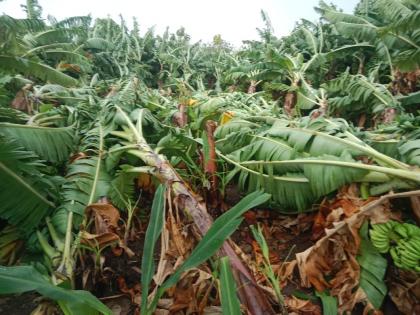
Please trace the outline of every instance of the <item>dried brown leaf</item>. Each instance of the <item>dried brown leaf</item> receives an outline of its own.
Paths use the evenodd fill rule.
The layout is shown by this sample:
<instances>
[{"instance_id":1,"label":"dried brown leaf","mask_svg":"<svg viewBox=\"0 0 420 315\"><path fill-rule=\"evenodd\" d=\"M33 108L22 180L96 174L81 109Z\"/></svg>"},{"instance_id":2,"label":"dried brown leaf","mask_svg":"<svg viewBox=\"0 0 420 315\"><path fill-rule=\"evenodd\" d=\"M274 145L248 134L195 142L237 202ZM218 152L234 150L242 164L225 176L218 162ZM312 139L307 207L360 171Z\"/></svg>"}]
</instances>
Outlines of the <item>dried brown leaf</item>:
<instances>
[{"instance_id":1,"label":"dried brown leaf","mask_svg":"<svg viewBox=\"0 0 420 315\"><path fill-rule=\"evenodd\" d=\"M420 278L416 273L409 271L398 270L394 269L391 275L391 280L392 285L389 286L390 292L389 294L392 300L400 311L404 314L420 314Z\"/></svg>"},{"instance_id":2,"label":"dried brown leaf","mask_svg":"<svg viewBox=\"0 0 420 315\"><path fill-rule=\"evenodd\" d=\"M97 247L102 248L110 244L115 243L119 241L119 236L114 233L92 234L88 232L84 231L80 234L82 235L81 242L93 248Z\"/></svg>"},{"instance_id":3,"label":"dried brown leaf","mask_svg":"<svg viewBox=\"0 0 420 315\"><path fill-rule=\"evenodd\" d=\"M97 203L89 205L86 209L86 214L94 220L94 226L91 232L85 231L82 232L82 243L86 244L92 247L97 247L102 248L106 246L115 242L121 243L119 235L117 234L118 226L118 222L120 218L119 211L112 204L104 203ZM118 249L116 253L118 256Z\"/></svg>"},{"instance_id":4,"label":"dried brown leaf","mask_svg":"<svg viewBox=\"0 0 420 315\"><path fill-rule=\"evenodd\" d=\"M301 281L303 286L308 287L313 286L318 291L330 290L331 295L337 297L340 312L351 311L355 304L362 301L366 301L366 296L361 294L357 289L359 284L360 268L356 260L356 257L360 243L360 238L358 234L359 228L366 218L375 218L379 216L383 218L390 213L386 206L376 201L352 212L351 216L341 221L334 223L333 228L325 230L325 236L316 242L316 244L305 251L296 255ZM326 276L332 280L327 281Z\"/></svg>"},{"instance_id":5,"label":"dried brown leaf","mask_svg":"<svg viewBox=\"0 0 420 315\"><path fill-rule=\"evenodd\" d=\"M151 175L146 173L141 173L137 178L137 186L145 192L150 193L154 193L154 192L156 188Z\"/></svg>"},{"instance_id":6,"label":"dried brown leaf","mask_svg":"<svg viewBox=\"0 0 420 315\"><path fill-rule=\"evenodd\" d=\"M279 270L277 274L282 282L283 285L285 285L287 280L292 278L294 270L297 264L297 260L292 260L294 261L286 262L285 262L279 266Z\"/></svg>"},{"instance_id":7,"label":"dried brown leaf","mask_svg":"<svg viewBox=\"0 0 420 315\"><path fill-rule=\"evenodd\" d=\"M32 88L32 84L26 84L22 89L18 91L16 95L11 104L11 107L15 109L29 113L33 112L32 111L32 105L30 100L27 95L28 93Z\"/></svg>"},{"instance_id":8,"label":"dried brown leaf","mask_svg":"<svg viewBox=\"0 0 420 315\"><path fill-rule=\"evenodd\" d=\"M289 297L285 297L285 304L288 310L292 312L295 312L295 314L304 315L320 315L322 314L320 306L315 304L309 300L305 300L299 299L293 296Z\"/></svg>"},{"instance_id":9,"label":"dried brown leaf","mask_svg":"<svg viewBox=\"0 0 420 315\"><path fill-rule=\"evenodd\" d=\"M122 293L126 294L131 298L131 302L135 305L139 306L141 303L141 290L140 283L135 284L133 287L129 288L126 283L125 279L121 276L119 276L117 280L117 282L119 289Z\"/></svg>"}]
</instances>

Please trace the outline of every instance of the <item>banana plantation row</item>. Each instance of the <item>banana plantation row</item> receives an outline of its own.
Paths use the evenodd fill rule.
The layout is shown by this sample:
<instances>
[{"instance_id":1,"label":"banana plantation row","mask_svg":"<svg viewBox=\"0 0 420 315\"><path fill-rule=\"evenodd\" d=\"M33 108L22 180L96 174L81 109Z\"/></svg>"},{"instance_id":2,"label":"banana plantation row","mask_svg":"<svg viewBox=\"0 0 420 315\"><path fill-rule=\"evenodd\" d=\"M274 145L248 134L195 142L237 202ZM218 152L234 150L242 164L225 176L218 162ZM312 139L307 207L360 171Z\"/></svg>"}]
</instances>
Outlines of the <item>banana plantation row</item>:
<instances>
[{"instance_id":1,"label":"banana plantation row","mask_svg":"<svg viewBox=\"0 0 420 315\"><path fill-rule=\"evenodd\" d=\"M260 12L265 26L258 30L260 40L244 41L240 49L232 46L216 34L212 43L192 42L184 29L156 34L153 28L141 32L137 21L94 19L89 16L41 19L42 9L36 0L25 1L26 20L0 15L0 293L6 301L23 301L33 314L113 314L117 304L120 314L362 314L416 314L420 300L420 130L420 4L415 0L361 0L351 15L321 1L315 9L321 17L318 22L300 20L290 35L281 38L275 37L267 12ZM0 313L15 314L5 303L0 303ZM43 298L31 301L34 291Z\"/></svg>"}]
</instances>

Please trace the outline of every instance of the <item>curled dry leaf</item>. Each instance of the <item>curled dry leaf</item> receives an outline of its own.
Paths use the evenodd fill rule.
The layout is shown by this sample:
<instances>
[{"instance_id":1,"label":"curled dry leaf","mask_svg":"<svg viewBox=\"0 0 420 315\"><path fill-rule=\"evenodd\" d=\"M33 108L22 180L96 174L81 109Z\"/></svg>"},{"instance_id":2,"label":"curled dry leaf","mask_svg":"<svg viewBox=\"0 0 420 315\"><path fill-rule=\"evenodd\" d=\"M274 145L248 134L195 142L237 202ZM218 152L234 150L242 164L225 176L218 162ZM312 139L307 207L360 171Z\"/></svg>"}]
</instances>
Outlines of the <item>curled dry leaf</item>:
<instances>
[{"instance_id":1,"label":"curled dry leaf","mask_svg":"<svg viewBox=\"0 0 420 315\"><path fill-rule=\"evenodd\" d=\"M18 91L15 97L11 103L11 108L26 112L30 114L32 113L32 106L31 101L28 97L28 95L32 89L32 84L26 84L22 89Z\"/></svg>"},{"instance_id":2,"label":"curled dry leaf","mask_svg":"<svg viewBox=\"0 0 420 315\"><path fill-rule=\"evenodd\" d=\"M125 279L121 276L119 276L117 280L118 285L119 289L121 292L130 296L131 302L135 305L139 306L141 303L141 290L140 283L135 284L133 287L129 288L126 283Z\"/></svg>"},{"instance_id":3,"label":"curled dry leaf","mask_svg":"<svg viewBox=\"0 0 420 315\"><path fill-rule=\"evenodd\" d=\"M287 284L287 280L291 279L293 275L293 272L297 264L297 262L296 260L292 260L294 261L286 262L282 263L279 267L278 273L279 278L281 281L281 285L284 286Z\"/></svg>"},{"instance_id":4,"label":"curled dry leaf","mask_svg":"<svg viewBox=\"0 0 420 315\"><path fill-rule=\"evenodd\" d=\"M390 211L388 207L377 201L369 204L353 212L353 215L339 222L335 223L333 228L325 230L326 235L305 251L296 255L301 281L303 286L308 287L313 286L318 291L323 291L329 289L331 295L337 298L340 312L351 311L357 302L367 302L366 296L359 287L360 269L359 265L356 259L360 242L360 238L358 232L360 227L366 218L372 218L372 220L381 220L388 216L388 221L390 216ZM327 275L330 280L327 280Z\"/></svg>"},{"instance_id":5,"label":"curled dry leaf","mask_svg":"<svg viewBox=\"0 0 420 315\"><path fill-rule=\"evenodd\" d=\"M257 219L257 215L255 211L246 211L243 216L245 220L248 225L256 225L258 223Z\"/></svg>"},{"instance_id":6,"label":"curled dry leaf","mask_svg":"<svg viewBox=\"0 0 420 315\"><path fill-rule=\"evenodd\" d=\"M173 303L173 299L171 298L161 298L160 300L159 298L158 304L158 308L161 309L169 310L170 307Z\"/></svg>"},{"instance_id":7,"label":"curled dry leaf","mask_svg":"<svg viewBox=\"0 0 420 315\"><path fill-rule=\"evenodd\" d=\"M76 65L77 64L72 64L61 62L57 65L57 69L61 71L69 71L77 73L81 73L81 69L80 66Z\"/></svg>"},{"instance_id":8,"label":"curled dry leaf","mask_svg":"<svg viewBox=\"0 0 420 315\"><path fill-rule=\"evenodd\" d=\"M92 234L88 232L84 231L81 233L82 237L81 242L86 245L91 246L89 247L95 248L97 247L102 248L110 244L115 243L119 241L119 237L118 235L114 233Z\"/></svg>"},{"instance_id":9,"label":"curled dry leaf","mask_svg":"<svg viewBox=\"0 0 420 315\"><path fill-rule=\"evenodd\" d=\"M187 235L189 233L183 233L184 228L182 223L178 220L177 220L173 214L172 209L169 210L167 223L168 229L170 232L170 242L171 246L170 247L174 253L173 254L174 257L180 257L180 256L184 257L187 253L193 246L193 239Z\"/></svg>"},{"instance_id":10,"label":"curled dry leaf","mask_svg":"<svg viewBox=\"0 0 420 315\"><path fill-rule=\"evenodd\" d=\"M317 240L324 235L324 229L333 227L334 223L350 217L355 213L363 206L375 199L371 198L364 200L358 197L359 193L356 185L353 184L342 188L335 198L332 200L324 199L321 204L318 213L316 214L312 228L312 240Z\"/></svg>"},{"instance_id":11,"label":"curled dry leaf","mask_svg":"<svg viewBox=\"0 0 420 315\"><path fill-rule=\"evenodd\" d=\"M113 205L106 203L96 203L88 206L86 210L87 214L93 216L95 220L95 228L98 233L103 233L108 231L111 229L115 230L118 225L118 221L120 217L119 211Z\"/></svg>"},{"instance_id":12,"label":"curled dry leaf","mask_svg":"<svg viewBox=\"0 0 420 315\"><path fill-rule=\"evenodd\" d=\"M178 219L178 215L174 215L170 206L166 223L163 228L161 236L161 246L160 257L156 272L153 278L154 282L158 285L162 284L165 279L178 267L184 262L184 257L189 251L193 245L193 238L187 233L183 233L184 228ZM196 312L208 304L203 300L207 299L207 289L208 285L204 283L212 276L210 274L198 269L193 269L184 274L179 284L167 292L172 301L169 308L172 313L186 309ZM191 296L193 296L194 304L189 303ZM157 286L149 296L155 295ZM161 304L160 309L166 309ZM184 285L186 280L189 285Z\"/></svg>"},{"instance_id":13,"label":"curled dry leaf","mask_svg":"<svg viewBox=\"0 0 420 315\"><path fill-rule=\"evenodd\" d=\"M87 216L92 218L94 220L94 224L93 231L89 232L85 231L82 234L82 243L83 243L92 247L97 247L102 248L112 243L120 241L120 237L117 233L118 227L118 222L120 218L119 212L113 205L105 203L96 203L88 206L86 209Z\"/></svg>"},{"instance_id":14,"label":"curled dry leaf","mask_svg":"<svg viewBox=\"0 0 420 315\"><path fill-rule=\"evenodd\" d=\"M180 311L183 311L188 314L197 313L202 313L208 302L208 297L210 292L213 287L212 280L211 282L212 275L208 272L196 268L189 271L183 275L181 280L177 284L176 286L168 290L168 295L173 297L173 302L170 306L169 309L172 314Z\"/></svg>"},{"instance_id":15,"label":"curled dry leaf","mask_svg":"<svg viewBox=\"0 0 420 315\"><path fill-rule=\"evenodd\" d=\"M159 260L156 272L153 279L157 285L162 284L166 277L173 273L176 268L181 265L184 260L184 255L194 246L192 237L187 238L182 231L183 227L173 214L172 208L170 206L168 217L162 230L160 242L160 251Z\"/></svg>"},{"instance_id":16,"label":"curled dry leaf","mask_svg":"<svg viewBox=\"0 0 420 315\"><path fill-rule=\"evenodd\" d=\"M191 283L192 281L191 277L185 277L179 281L175 288L173 288L173 295L174 301L169 310L173 313L183 310L187 313L195 313L198 311L197 298Z\"/></svg>"},{"instance_id":17,"label":"curled dry leaf","mask_svg":"<svg viewBox=\"0 0 420 315\"><path fill-rule=\"evenodd\" d=\"M69 164L70 164L78 160L82 159L87 158L87 154L83 152L79 152L74 154L69 158Z\"/></svg>"},{"instance_id":18,"label":"curled dry leaf","mask_svg":"<svg viewBox=\"0 0 420 315\"><path fill-rule=\"evenodd\" d=\"M304 315L320 315L322 314L320 306L313 303L312 301L299 299L293 296L285 298L285 304L289 312L293 312L293 314Z\"/></svg>"},{"instance_id":19,"label":"curled dry leaf","mask_svg":"<svg viewBox=\"0 0 420 315\"><path fill-rule=\"evenodd\" d=\"M168 258L167 254L169 250L169 240L170 234L165 224L162 230L160 244L161 242L161 246L158 265L153 279L156 285L160 285L164 282L165 278L174 272L174 268L172 262ZM152 294L154 295L156 291L156 287Z\"/></svg>"},{"instance_id":20,"label":"curled dry leaf","mask_svg":"<svg viewBox=\"0 0 420 315\"><path fill-rule=\"evenodd\" d=\"M155 185L153 181L152 175L145 173L140 173L138 177L137 178L137 186L145 192L153 194L156 189Z\"/></svg>"},{"instance_id":21,"label":"curled dry leaf","mask_svg":"<svg viewBox=\"0 0 420 315\"><path fill-rule=\"evenodd\" d=\"M420 197L416 196L410 198L411 205L414 217L418 225L419 224L420 226Z\"/></svg>"},{"instance_id":22,"label":"curled dry leaf","mask_svg":"<svg viewBox=\"0 0 420 315\"><path fill-rule=\"evenodd\" d=\"M234 117L235 113L231 111L224 111L220 119L220 125L223 125L227 123Z\"/></svg>"}]
</instances>

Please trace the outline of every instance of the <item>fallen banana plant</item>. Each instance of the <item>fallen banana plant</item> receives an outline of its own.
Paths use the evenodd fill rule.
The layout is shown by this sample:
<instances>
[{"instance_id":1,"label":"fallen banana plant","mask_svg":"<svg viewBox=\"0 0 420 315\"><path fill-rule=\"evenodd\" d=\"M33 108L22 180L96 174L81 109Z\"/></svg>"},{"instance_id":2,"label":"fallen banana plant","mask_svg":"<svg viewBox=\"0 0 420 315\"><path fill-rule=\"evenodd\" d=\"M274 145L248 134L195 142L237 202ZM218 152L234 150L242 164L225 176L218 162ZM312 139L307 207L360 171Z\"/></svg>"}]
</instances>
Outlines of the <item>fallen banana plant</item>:
<instances>
[{"instance_id":1,"label":"fallen banana plant","mask_svg":"<svg viewBox=\"0 0 420 315\"><path fill-rule=\"evenodd\" d=\"M113 135L121 137L125 140L123 148L130 154L139 158L144 162L146 166L140 167L134 167L129 170L131 172L149 172L155 176L170 189L173 197L173 202L183 209L187 215L191 217L197 227L200 234L204 236L213 225L213 221L211 217L208 213L205 205L201 198L197 196L163 156L155 153L143 137L142 126L143 117L147 112L143 109L140 110L137 118L137 123L135 126L129 117L120 107L116 106L119 113L124 120L127 127L124 132L118 131L112 133ZM223 256L228 256L232 266L235 279L238 289L239 297L243 305L248 309L251 314L272 314L274 313L267 298L259 288L253 276L237 255L235 251L229 242L224 242L221 251Z\"/></svg>"},{"instance_id":2,"label":"fallen banana plant","mask_svg":"<svg viewBox=\"0 0 420 315\"><path fill-rule=\"evenodd\" d=\"M180 279L182 274L188 270L197 266L203 263L216 253L231 234L238 228L242 221L241 215L250 209L263 203L268 200L269 195L261 192L255 192L245 197L236 205L215 220L211 226L185 261L176 269L174 273L167 278L157 289L156 293L152 298L150 303L148 303L147 294L148 284L153 276L151 265L153 258L153 252L151 247L149 250L150 243L144 253L144 272L147 272L142 279L143 290L142 307L142 314L150 315L155 312L158 302L166 290L175 285ZM163 224L164 202L164 190L159 187L153 205L151 223L146 233L149 238L145 237L145 242L156 241L160 233Z\"/></svg>"},{"instance_id":3,"label":"fallen banana plant","mask_svg":"<svg viewBox=\"0 0 420 315\"><path fill-rule=\"evenodd\" d=\"M346 130L347 127L328 120L313 121L300 128L294 127L292 123L277 119L267 120L258 127L248 124L243 125L243 121L232 120L228 123L219 127L216 132L218 148L218 155L234 167L228 176L228 180L236 179L243 190L252 191L256 189L263 189L272 195L271 205L283 212L304 211L319 198L336 190L346 184L354 182L361 182L370 184L370 195L378 195L393 189L414 189L420 185L420 171L386 155L372 148Z\"/></svg>"}]
</instances>

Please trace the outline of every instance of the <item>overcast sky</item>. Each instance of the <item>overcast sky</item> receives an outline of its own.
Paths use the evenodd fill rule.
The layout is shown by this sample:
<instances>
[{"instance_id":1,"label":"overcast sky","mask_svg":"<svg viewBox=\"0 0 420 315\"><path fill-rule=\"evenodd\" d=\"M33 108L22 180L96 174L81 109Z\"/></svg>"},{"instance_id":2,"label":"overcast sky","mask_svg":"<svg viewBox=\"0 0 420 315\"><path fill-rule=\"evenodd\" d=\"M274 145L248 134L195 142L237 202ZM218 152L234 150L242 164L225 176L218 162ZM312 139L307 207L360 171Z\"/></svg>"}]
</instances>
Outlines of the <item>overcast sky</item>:
<instances>
[{"instance_id":1,"label":"overcast sky","mask_svg":"<svg viewBox=\"0 0 420 315\"><path fill-rule=\"evenodd\" d=\"M256 28L263 26L260 14L261 8L267 12L272 22L276 36L287 35L293 28L295 22L302 18L316 20L318 15L312 8L318 4L318 0L63 0L37 0L43 8L44 18L49 14L59 19L72 16L92 14L93 17L105 17L109 14L116 19L120 13L128 20L133 16L137 17L143 32L150 26L156 25L156 31L160 33L168 26L174 31L183 25L195 41L202 40L210 42L215 34L221 34L222 38L236 45L240 44L243 39L257 39ZM20 6L25 0L5 0L0 3L0 13L5 13L14 17L25 17L24 13ZM346 12L352 12L358 0L329 0L326 2L332 2Z\"/></svg>"}]
</instances>

